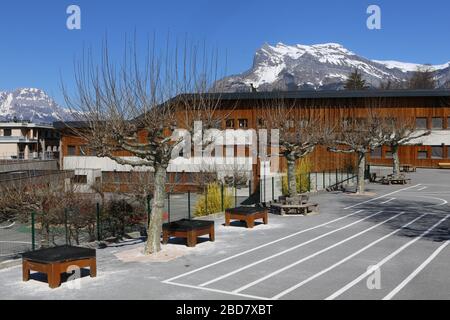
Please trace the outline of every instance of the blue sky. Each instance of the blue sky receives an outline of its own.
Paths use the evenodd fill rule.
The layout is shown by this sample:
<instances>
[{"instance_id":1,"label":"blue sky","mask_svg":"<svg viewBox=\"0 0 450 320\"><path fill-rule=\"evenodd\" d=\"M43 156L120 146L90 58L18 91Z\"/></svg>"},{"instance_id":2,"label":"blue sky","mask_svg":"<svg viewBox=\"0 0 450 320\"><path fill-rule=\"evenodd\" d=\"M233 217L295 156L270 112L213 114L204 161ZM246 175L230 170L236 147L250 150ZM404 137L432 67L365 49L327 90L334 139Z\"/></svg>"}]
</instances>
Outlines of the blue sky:
<instances>
[{"instance_id":1,"label":"blue sky","mask_svg":"<svg viewBox=\"0 0 450 320\"><path fill-rule=\"evenodd\" d=\"M21 87L36 87L44 89L59 102L63 104L60 88L60 74L69 87L73 82L73 60L80 55L84 46L100 49L102 40L107 32L111 51L120 55L126 34L131 35L136 32L141 39L154 32L163 41L168 32L174 37L184 37L186 33L190 38L206 42L208 46L217 48L222 55L227 55L227 74L238 73L251 67L254 53L263 43L310 44L330 42L341 43L349 49L368 58L377 59L400 60L410 62L440 64L450 61L449 21L450 3L444 0L413 1L399 0L389 0L367 1L363 0L291 1L256 1L168 0L162 1L138 0L2 0L0 6L0 90L10 90ZM66 8L71 4L80 5L82 12L82 30L70 31L66 28ZM371 4L380 5L382 12L382 30L368 30L366 26L366 9Z\"/></svg>"}]
</instances>

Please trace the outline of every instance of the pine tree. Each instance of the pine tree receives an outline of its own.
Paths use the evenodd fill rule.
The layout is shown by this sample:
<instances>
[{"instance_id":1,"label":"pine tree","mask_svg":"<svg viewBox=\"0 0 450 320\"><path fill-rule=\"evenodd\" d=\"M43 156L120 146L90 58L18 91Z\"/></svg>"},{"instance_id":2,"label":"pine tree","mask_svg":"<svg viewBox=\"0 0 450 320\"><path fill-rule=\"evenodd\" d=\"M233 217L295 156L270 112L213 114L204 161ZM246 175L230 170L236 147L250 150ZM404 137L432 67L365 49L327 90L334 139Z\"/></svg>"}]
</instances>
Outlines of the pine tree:
<instances>
[{"instance_id":1,"label":"pine tree","mask_svg":"<svg viewBox=\"0 0 450 320\"><path fill-rule=\"evenodd\" d=\"M366 83L366 82L362 77L361 73L356 69L349 76L346 82L345 87L346 90L365 90L369 88Z\"/></svg>"}]
</instances>

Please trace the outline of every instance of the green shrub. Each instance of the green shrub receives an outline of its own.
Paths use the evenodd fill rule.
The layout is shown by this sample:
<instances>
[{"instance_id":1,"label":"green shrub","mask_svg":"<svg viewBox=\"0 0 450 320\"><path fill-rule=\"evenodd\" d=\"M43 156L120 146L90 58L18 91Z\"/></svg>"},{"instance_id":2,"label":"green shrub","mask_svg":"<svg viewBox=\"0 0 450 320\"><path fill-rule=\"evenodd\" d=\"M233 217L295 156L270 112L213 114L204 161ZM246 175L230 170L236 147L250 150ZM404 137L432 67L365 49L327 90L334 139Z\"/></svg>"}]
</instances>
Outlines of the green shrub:
<instances>
[{"instance_id":1,"label":"green shrub","mask_svg":"<svg viewBox=\"0 0 450 320\"><path fill-rule=\"evenodd\" d=\"M300 193L308 192L310 189L310 182L311 164L309 158L302 158L297 162L296 167L295 173L296 177L297 192ZM288 179L286 172L282 179L282 191L284 195L289 194Z\"/></svg>"},{"instance_id":2,"label":"green shrub","mask_svg":"<svg viewBox=\"0 0 450 320\"><path fill-rule=\"evenodd\" d=\"M207 186L206 196L205 198L205 194L201 195L198 199L196 205L194 213L195 216L205 216L210 214L217 213L222 211L222 206L221 185L217 183L212 183ZM224 208L231 208L234 203L232 193L230 189L225 187L224 190ZM207 206L205 205L207 201Z\"/></svg>"}]
</instances>

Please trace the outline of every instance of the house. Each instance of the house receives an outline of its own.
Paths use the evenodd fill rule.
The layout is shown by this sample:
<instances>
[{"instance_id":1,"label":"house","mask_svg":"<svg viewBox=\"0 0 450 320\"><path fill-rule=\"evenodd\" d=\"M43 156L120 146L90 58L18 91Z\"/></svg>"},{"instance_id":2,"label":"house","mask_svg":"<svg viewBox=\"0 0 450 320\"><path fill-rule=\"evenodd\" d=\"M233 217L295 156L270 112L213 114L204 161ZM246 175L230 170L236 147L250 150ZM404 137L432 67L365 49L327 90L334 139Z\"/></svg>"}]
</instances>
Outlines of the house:
<instances>
[{"instance_id":1,"label":"house","mask_svg":"<svg viewBox=\"0 0 450 320\"><path fill-rule=\"evenodd\" d=\"M306 91L284 92L209 93L210 98L219 100L218 112L223 114L222 131L236 135L235 139L224 139L223 149L236 151L241 144L244 151L240 154L234 151L232 159L237 160L241 158L243 165L239 170L248 174L256 184L262 176L284 173L286 169L286 162L276 154L272 154L264 161L252 162L252 144L250 131L265 121L260 112L261 106L268 103L276 103L281 99L294 108L294 112L286 118L286 122L294 126L302 120L306 112L313 110L315 115L320 115L320 120L336 124L348 117L365 117L369 107L380 116L394 116L400 119L414 117L417 130L431 130L431 134L400 148L399 153L401 162L424 168L437 168L442 161L450 162L450 91L444 90L367 90L363 91ZM54 123L61 135L61 150L60 159L63 170L92 170L97 172L95 176L114 181L118 175L127 176L133 171L131 167L120 165L110 159L98 158L87 150L85 146L86 142L72 133L64 123ZM312 167L312 172L347 170L355 166L355 155L330 153L325 146L319 146L309 157ZM195 184L191 176L203 170L200 166L193 166L191 161L181 156L172 161L168 169L168 184L188 187ZM369 165L393 165L389 147L384 146L373 151L368 157ZM221 170L225 176L228 170L233 170L233 163L228 167L224 166ZM123 153L117 155L126 157L131 155ZM280 164L275 168L272 164L276 162Z\"/></svg>"},{"instance_id":2,"label":"house","mask_svg":"<svg viewBox=\"0 0 450 320\"><path fill-rule=\"evenodd\" d=\"M39 124L28 121L8 121L6 122L0 122L0 159L5 160L28 160L41 159L41 160L58 158L59 154L59 134L51 124Z\"/></svg>"}]
</instances>

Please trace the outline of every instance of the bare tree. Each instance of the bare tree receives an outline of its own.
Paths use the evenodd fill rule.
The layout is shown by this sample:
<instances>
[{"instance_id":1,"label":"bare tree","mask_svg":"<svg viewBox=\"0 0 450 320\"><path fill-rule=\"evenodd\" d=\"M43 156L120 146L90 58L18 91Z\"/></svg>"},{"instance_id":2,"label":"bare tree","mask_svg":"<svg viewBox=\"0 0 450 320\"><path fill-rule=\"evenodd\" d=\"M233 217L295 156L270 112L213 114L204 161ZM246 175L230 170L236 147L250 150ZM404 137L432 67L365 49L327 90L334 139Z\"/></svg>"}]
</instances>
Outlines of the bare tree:
<instances>
[{"instance_id":1,"label":"bare tree","mask_svg":"<svg viewBox=\"0 0 450 320\"><path fill-rule=\"evenodd\" d=\"M278 130L280 155L286 159L287 163L288 184L289 196L297 195L296 174L295 176L296 161L307 156L314 151L317 145L322 144L333 131L333 127L325 120L320 112L315 110L314 101L304 102L309 107L296 107L295 101L289 102L282 99L270 101L258 108L259 116L258 130L264 129L268 130L269 135L274 134L274 130Z\"/></svg>"},{"instance_id":2,"label":"bare tree","mask_svg":"<svg viewBox=\"0 0 450 320\"><path fill-rule=\"evenodd\" d=\"M417 69L413 74L409 80L408 84L408 88L411 89L434 89L437 87L437 83L435 75L435 73L432 67L428 65L424 65L426 66L418 67Z\"/></svg>"},{"instance_id":3,"label":"bare tree","mask_svg":"<svg viewBox=\"0 0 450 320\"><path fill-rule=\"evenodd\" d=\"M177 44L172 50L168 40L167 48L159 54L154 41L148 45L145 58L140 58L136 44L126 48L123 59L119 66L111 61L107 43L103 46L101 62L96 63L91 55L75 65L76 94L72 96L64 89L67 106L77 111L78 119L84 124L83 128L70 127L74 133L85 141L98 157L107 157L124 166L151 168L154 173L154 181L152 213L148 228L148 238L145 249L146 255L161 251L160 238L162 228L167 170L174 149L183 139L172 135L178 127L193 133L195 121L201 122L202 129L216 127L220 121L216 111L220 98L219 94L207 94L208 85L215 82L217 75L217 54L209 54L207 50L186 41L181 51Z\"/></svg>"},{"instance_id":4,"label":"bare tree","mask_svg":"<svg viewBox=\"0 0 450 320\"><path fill-rule=\"evenodd\" d=\"M367 108L366 115L363 117L352 116L340 119L341 120L340 127L336 132L335 137L332 139L333 145L327 149L332 152L341 153L354 153L357 155L358 171L358 182L357 193L361 194L365 194L365 179L366 157L367 153L384 144L385 140L382 128L382 118L376 116L371 108Z\"/></svg>"},{"instance_id":5,"label":"bare tree","mask_svg":"<svg viewBox=\"0 0 450 320\"><path fill-rule=\"evenodd\" d=\"M398 117L389 117L382 120L381 127L383 132L385 144L390 147L393 159L393 175L399 175L400 171L399 147L419 138L430 135L431 131L427 130L423 131L419 131L415 130L415 119L412 117L403 118L399 119Z\"/></svg>"}]
</instances>

